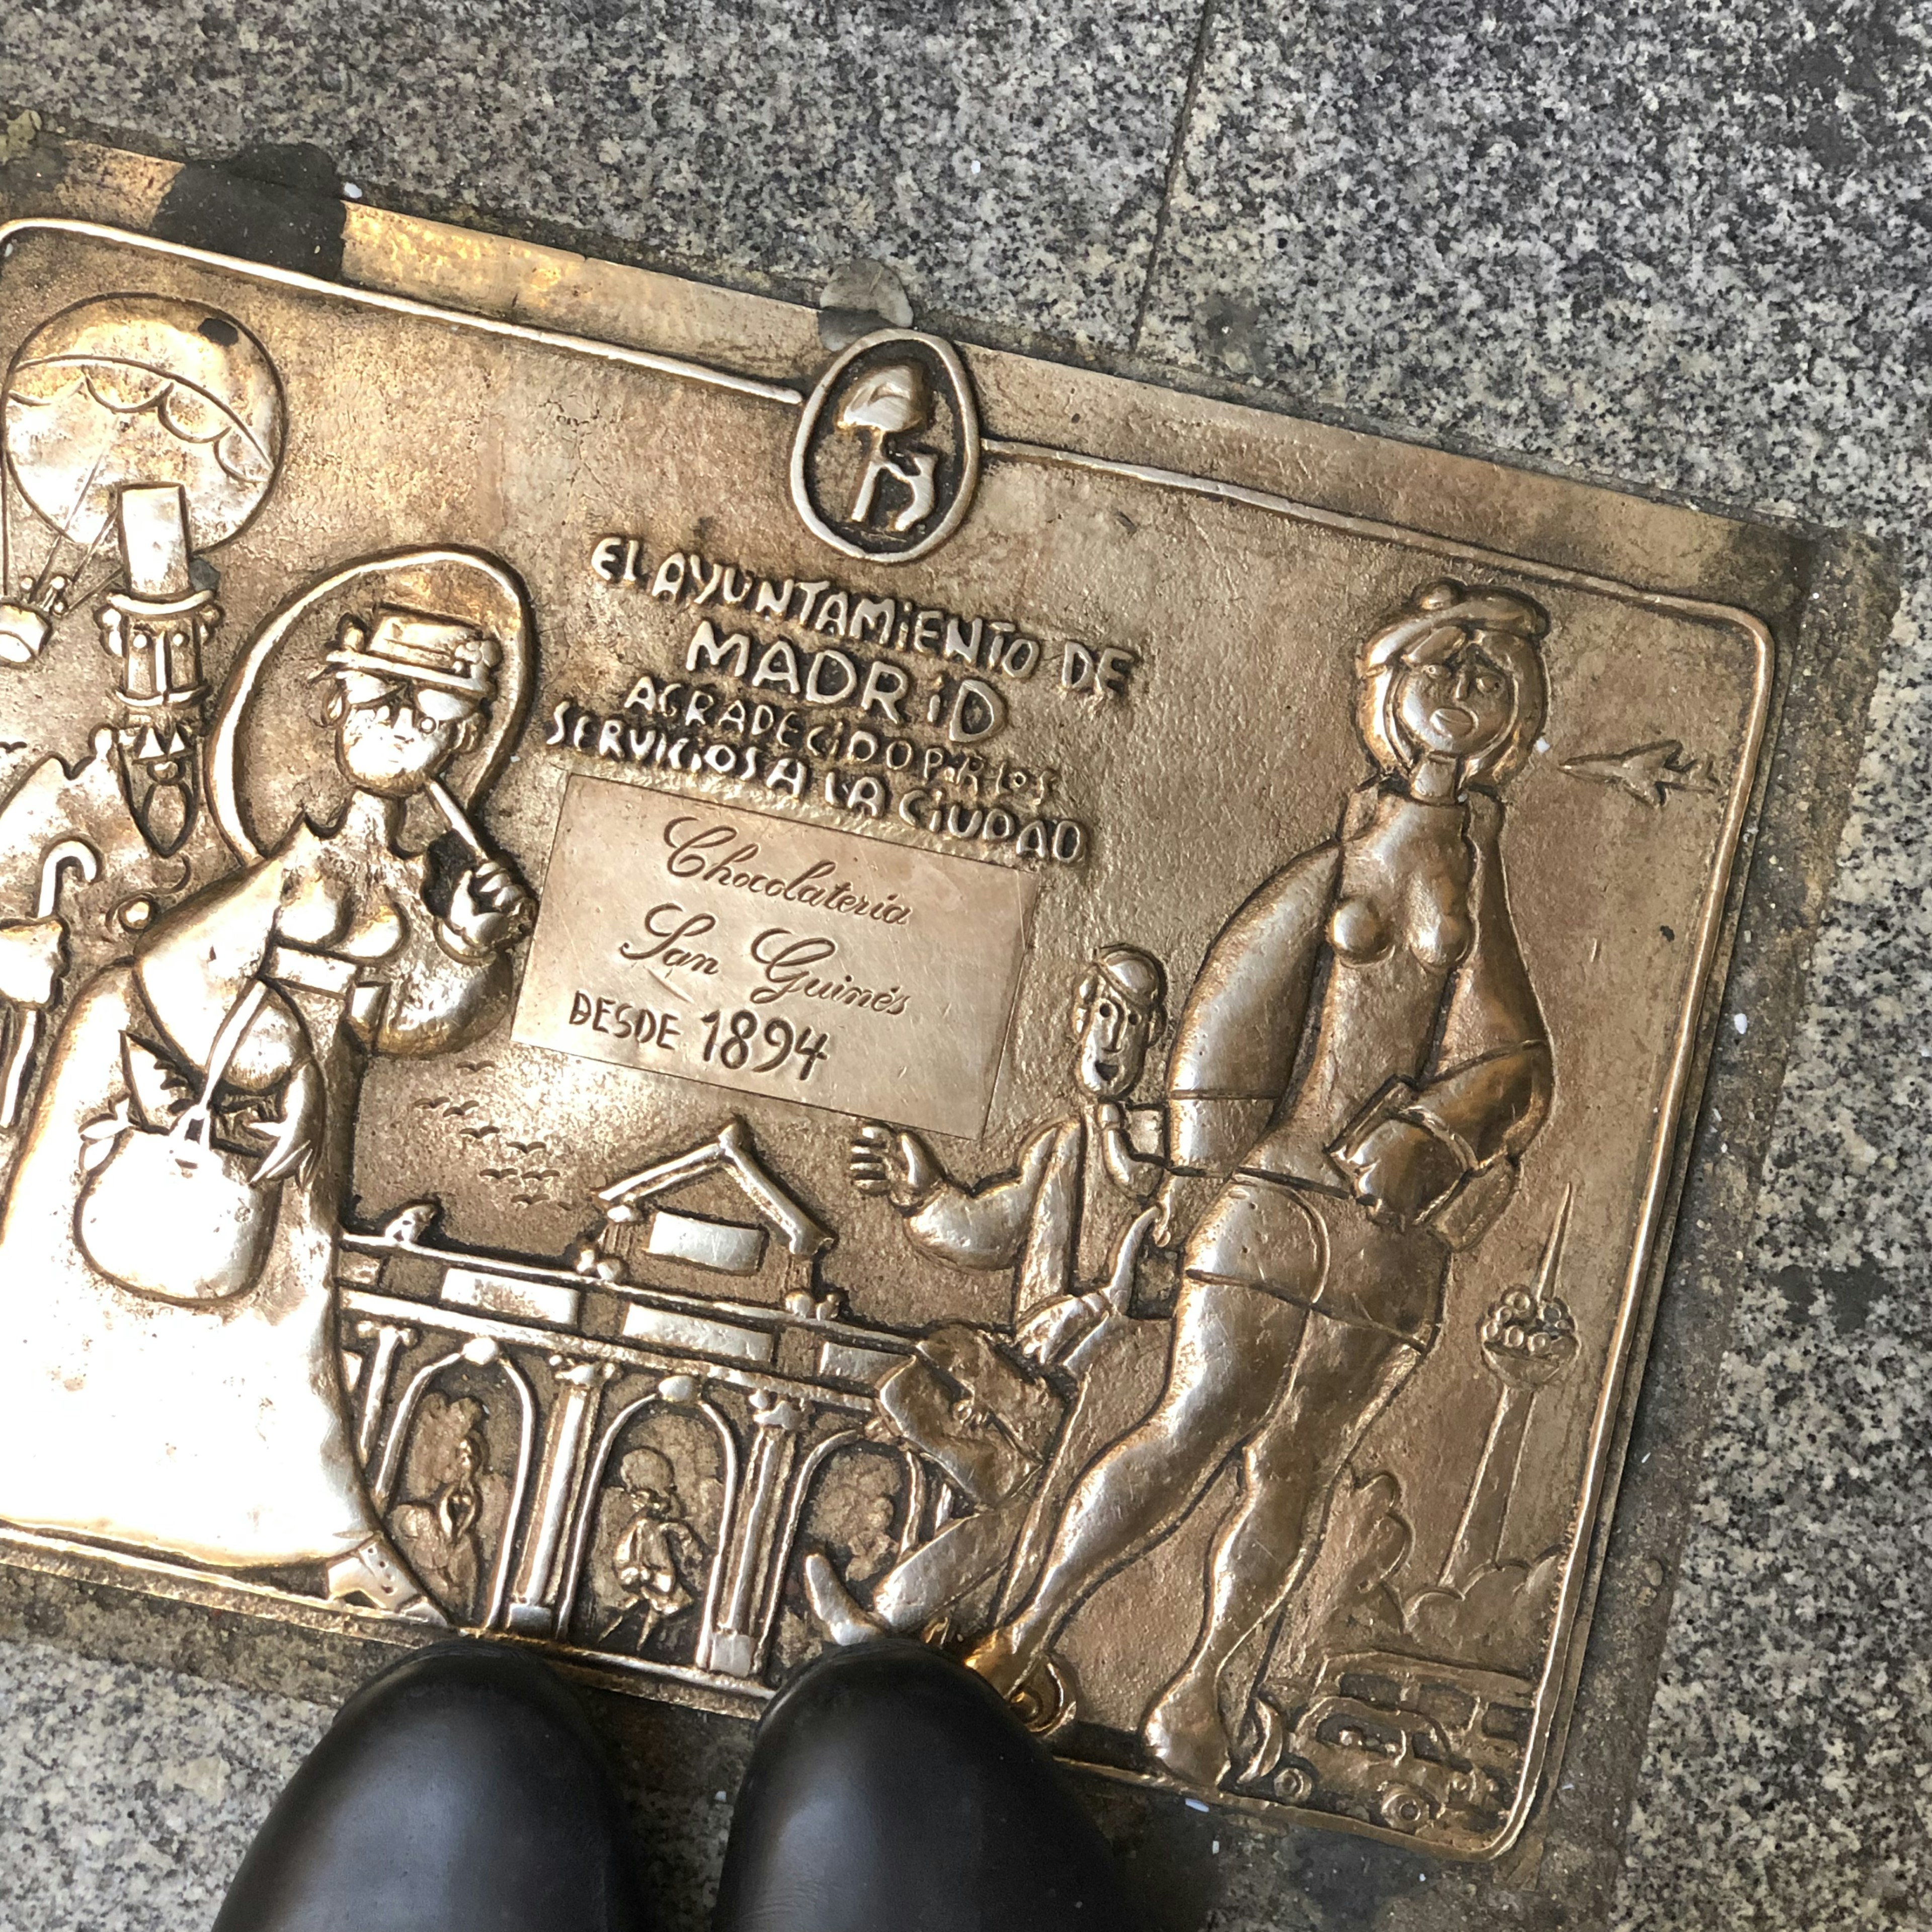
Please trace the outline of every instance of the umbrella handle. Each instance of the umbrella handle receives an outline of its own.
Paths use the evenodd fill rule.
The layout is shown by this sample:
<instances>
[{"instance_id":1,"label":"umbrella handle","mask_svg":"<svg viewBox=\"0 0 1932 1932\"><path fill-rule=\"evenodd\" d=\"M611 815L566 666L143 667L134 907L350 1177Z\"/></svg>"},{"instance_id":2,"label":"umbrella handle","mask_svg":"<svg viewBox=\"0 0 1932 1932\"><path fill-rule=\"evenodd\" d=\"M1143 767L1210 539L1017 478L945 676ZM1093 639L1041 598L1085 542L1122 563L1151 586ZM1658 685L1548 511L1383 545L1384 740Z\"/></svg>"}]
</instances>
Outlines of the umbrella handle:
<instances>
[{"instance_id":1,"label":"umbrella handle","mask_svg":"<svg viewBox=\"0 0 1932 1932\"><path fill-rule=\"evenodd\" d=\"M0 1129L12 1130L19 1125L26 1084L44 1027L44 1012L40 1007L26 1007L19 1010L16 1033L7 1058L4 1077L0 1078ZM42 859L36 906L36 916L44 920L55 914L66 868L73 867L86 884L100 877L100 859L91 845L77 838L60 840L48 848Z\"/></svg>"},{"instance_id":2,"label":"umbrella handle","mask_svg":"<svg viewBox=\"0 0 1932 1932\"><path fill-rule=\"evenodd\" d=\"M19 1010L16 1035L8 1057L3 1083L0 1082L0 1129L13 1130L19 1124L25 1086L39 1042L44 1015L39 1008L27 1008Z\"/></svg>"}]
</instances>

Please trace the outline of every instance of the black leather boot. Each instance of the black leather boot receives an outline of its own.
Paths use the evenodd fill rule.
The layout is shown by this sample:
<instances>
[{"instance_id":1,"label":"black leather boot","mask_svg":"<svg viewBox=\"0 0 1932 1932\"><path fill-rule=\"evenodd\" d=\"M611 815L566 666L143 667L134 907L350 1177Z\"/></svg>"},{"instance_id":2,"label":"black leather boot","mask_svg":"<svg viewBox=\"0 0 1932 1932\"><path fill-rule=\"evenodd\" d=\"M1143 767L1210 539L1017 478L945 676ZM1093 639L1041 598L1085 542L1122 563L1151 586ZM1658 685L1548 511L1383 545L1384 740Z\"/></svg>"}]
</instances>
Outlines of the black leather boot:
<instances>
[{"instance_id":1,"label":"black leather boot","mask_svg":"<svg viewBox=\"0 0 1932 1932\"><path fill-rule=\"evenodd\" d=\"M427 1648L383 1672L352 1696L279 1798L250 1849L215 1922L215 1932L642 1932L644 1925L621 1808L582 1711L559 1678L535 1658L490 1643L459 1641Z\"/></svg>"},{"instance_id":2,"label":"black leather boot","mask_svg":"<svg viewBox=\"0 0 1932 1932\"><path fill-rule=\"evenodd\" d=\"M1048 1758L982 1680L934 1650L913 1641L883 1639L832 1652L816 1661L776 1699L763 1718L734 1813L714 1922L715 1932L1130 1932L1143 1928L1096 1828L1064 1786Z\"/></svg>"}]
</instances>

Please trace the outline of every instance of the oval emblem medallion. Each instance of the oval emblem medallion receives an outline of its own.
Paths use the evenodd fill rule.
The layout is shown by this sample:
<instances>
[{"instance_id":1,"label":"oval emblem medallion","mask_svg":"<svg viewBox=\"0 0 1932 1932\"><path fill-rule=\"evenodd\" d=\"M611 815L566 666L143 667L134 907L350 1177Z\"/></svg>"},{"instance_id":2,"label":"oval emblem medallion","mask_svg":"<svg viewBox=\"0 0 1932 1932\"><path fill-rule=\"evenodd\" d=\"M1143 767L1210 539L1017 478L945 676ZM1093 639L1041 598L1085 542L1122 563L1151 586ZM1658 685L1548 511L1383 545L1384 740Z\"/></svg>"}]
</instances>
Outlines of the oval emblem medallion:
<instances>
[{"instance_id":1,"label":"oval emblem medallion","mask_svg":"<svg viewBox=\"0 0 1932 1932\"><path fill-rule=\"evenodd\" d=\"M977 416L967 370L953 346L940 338L916 332L884 330L865 338L846 349L827 369L805 406L791 454L791 491L800 515L814 534L842 554L888 563L910 560L930 553L956 532L970 508L979 476L980 448Z\"/></svg>"}]
</instances>

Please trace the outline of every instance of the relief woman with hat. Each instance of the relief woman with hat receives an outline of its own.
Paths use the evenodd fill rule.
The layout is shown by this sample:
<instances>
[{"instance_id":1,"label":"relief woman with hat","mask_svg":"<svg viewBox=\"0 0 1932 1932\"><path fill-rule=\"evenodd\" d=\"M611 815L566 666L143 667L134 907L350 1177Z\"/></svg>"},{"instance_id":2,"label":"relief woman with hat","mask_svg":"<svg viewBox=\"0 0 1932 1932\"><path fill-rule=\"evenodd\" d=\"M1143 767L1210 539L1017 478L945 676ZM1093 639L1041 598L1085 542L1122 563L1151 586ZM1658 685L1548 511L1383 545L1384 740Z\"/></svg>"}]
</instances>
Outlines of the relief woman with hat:
<instances>
[{"instance_id":1,"label":"relief woman with hat","mask_svg":"<svg viewBox=\"0 0 1932 1932\"><path fill-rule=\"evenodd\" d=\"M1150 1415L1093 1467L1069 1502L1030 1600L968 1659L1004 1692L1028 1688L1053 1639L1097 1584L1179 1526L1238 1451L1241 1485L1212 1547L1203 1620L1190 1656L1144 1720L1149 1748L1178 1778L1213 1786L1229 1769L1220 1678L1238 1649L1281 1606L1318 1546L1334 1485L1364 1432L1419 1364L1436 1338L1451 1254L1474 1244L1508 1201L1520 1157L1545 1118L1552 1086L1550 1048L1510 920L1500 850L1502 784L1526 760L1544 722L1544 612L1515 592L1430 584L1364 644L1358 660L1358 725L1378 773L1346 801L1339 836L1290 861L1239 909L1211 944L1178 1028L1168 1078L1177 1224L1185 1227L1184 1193L1206 1206L1185 1238L1168 1386Z\"/></svg>"},{"instance_id":2,"label":"relief woman with hat","mask_svg":"<svg viewBox=\"0 0 1932 1932\"><path fill-rule=\"evenodd\" d=\"M384 1534L368 1498L350 1440L334 1328L334 1268L362 1072L370 1054L428 1054L454 1048L496 1024L512 992L511 946L528 925L529 899L505 865L488 855L451 789L481 795L519 722L529 681L528 616L520 585L489 560L453 550L386 560L338 572L272 618L232 673L211 740L210 790L218 820L244 863L166 916L77 997L53 1048L0 1224L0 1520L156 1550L236 1570L316 1568L328 1595L440 1620ZM436 888L428 851L406 850L406 815L426 800L469 848L454 881ZM281 807L286 830L257 847L248 794L255 819ZM314 685L327 692L320 719L302 694Z\"/></svg>"}]
</instances>

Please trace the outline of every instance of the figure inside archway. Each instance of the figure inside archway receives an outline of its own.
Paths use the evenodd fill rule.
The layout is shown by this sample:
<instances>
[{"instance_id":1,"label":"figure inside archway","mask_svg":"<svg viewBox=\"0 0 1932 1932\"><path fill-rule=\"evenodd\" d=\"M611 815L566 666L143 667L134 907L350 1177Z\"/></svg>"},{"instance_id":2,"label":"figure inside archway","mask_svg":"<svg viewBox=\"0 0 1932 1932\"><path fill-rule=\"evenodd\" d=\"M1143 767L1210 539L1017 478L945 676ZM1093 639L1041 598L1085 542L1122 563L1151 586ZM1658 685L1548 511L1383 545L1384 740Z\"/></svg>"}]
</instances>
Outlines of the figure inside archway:
<instances>
[{"instance_id":1,"label":"figure inside archway","mask_svg":"<svg viewBox=\"0 0 1932 1932\"><path fill-rule=\"evenodd\" d=\"M599 1641L644 1654L659 1626L680 1616L698 1601L710 1555L688 1519L677 1489L674 1465L661 1450L646 1444L628 1453L620 1465L620 1476L627 1516L612 1551L610 1566L622 1605L600 1633Z\"/></svg>"}]
</instances>

